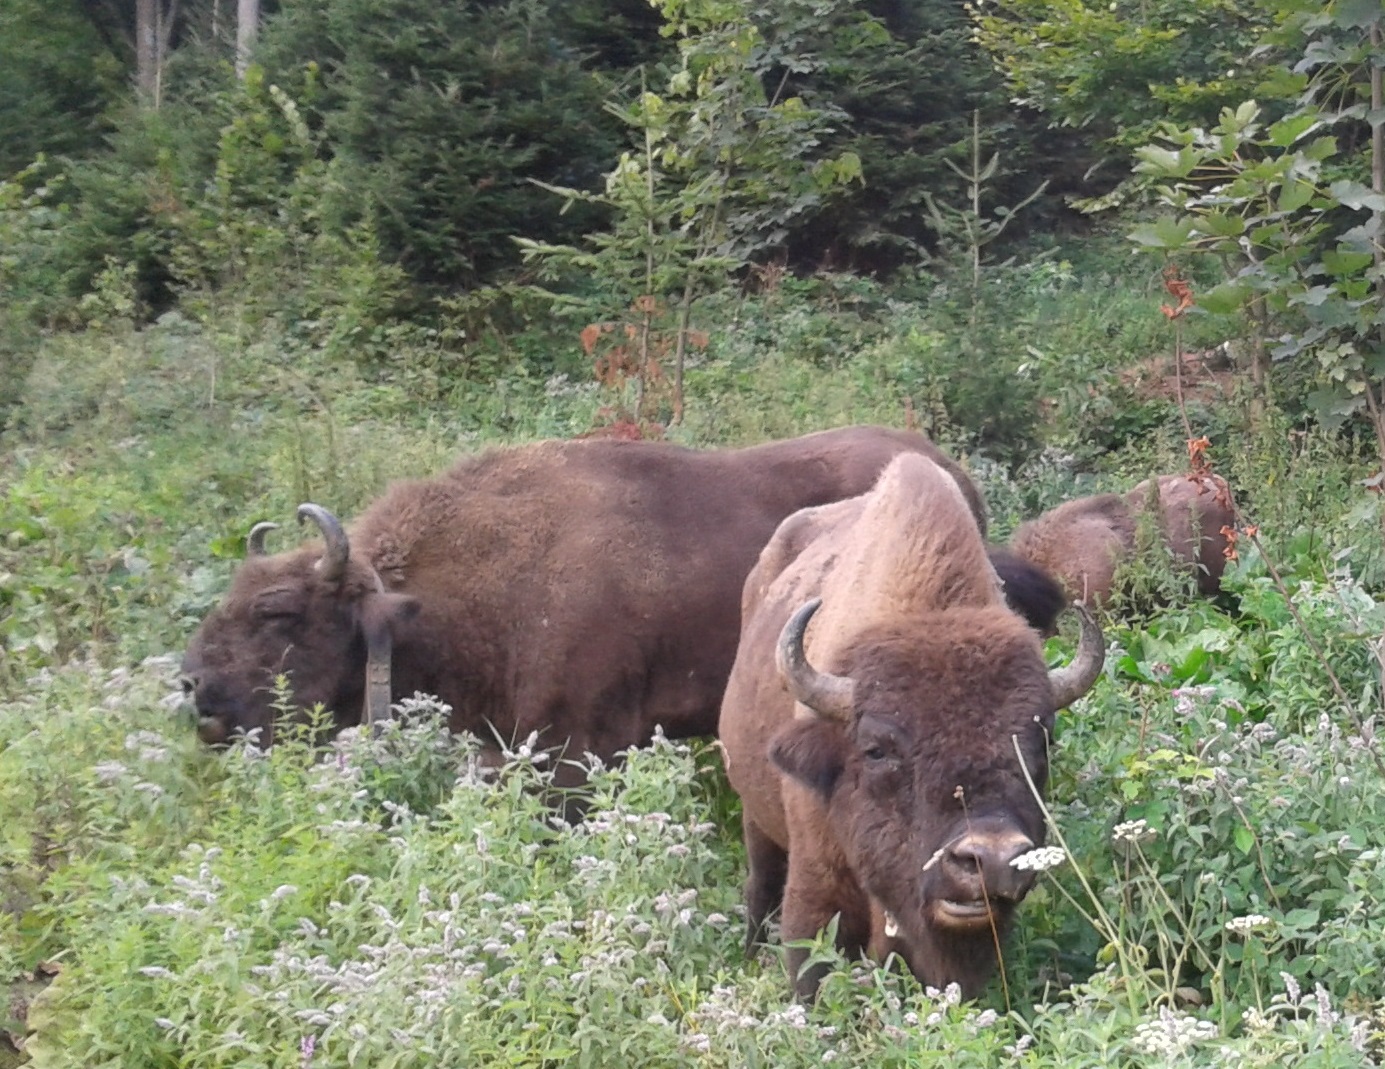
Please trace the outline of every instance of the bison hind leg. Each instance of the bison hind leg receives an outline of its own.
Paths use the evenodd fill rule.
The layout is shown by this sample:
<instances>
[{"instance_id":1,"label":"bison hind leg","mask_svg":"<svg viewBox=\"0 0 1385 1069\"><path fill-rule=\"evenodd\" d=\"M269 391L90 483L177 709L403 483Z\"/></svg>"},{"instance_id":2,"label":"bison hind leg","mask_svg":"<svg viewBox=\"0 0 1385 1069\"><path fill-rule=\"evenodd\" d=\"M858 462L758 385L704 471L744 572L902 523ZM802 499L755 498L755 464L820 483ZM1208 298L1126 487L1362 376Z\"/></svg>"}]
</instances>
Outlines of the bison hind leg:
<instances>
[{"instance_id":1,"label":"bison hind leg","mask_svg":"<svg viewBox=\"0 0 1385 1069\"><path fill-rule=\"evenodd\" d=\"M745 890L747 913L746 937L744 951L747 958L754 957L757 946L765 942L769 917L781 906L787 876L788 864L787 852L769 837L747 817L744 821L744 840L747 852L749 872Z\"/></svg>"}]
</instances>

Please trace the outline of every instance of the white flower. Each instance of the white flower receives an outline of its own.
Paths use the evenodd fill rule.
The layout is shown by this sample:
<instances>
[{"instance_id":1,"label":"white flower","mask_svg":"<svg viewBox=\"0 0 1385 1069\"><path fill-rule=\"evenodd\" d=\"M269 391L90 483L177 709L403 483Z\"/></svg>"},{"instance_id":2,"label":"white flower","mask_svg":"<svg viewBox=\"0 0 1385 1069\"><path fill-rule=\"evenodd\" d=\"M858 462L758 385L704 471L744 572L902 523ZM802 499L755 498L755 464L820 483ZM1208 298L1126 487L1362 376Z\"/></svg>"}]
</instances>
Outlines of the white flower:
<instances>
[{"instance_id":1,"label":"white flower","mask_svg":"<svg viewBox=\"0 0 1385 1069\"><path fill-rule=\"evenodd\" d=\"M1172 1012L1168 1007L1160 1007L1159 1020L1140 1024L1136 1029L1132 1044L1145 1053L1169 1059L1180 1056L1199 1041L1215 1038L1218 1033L1217 1025L1209 1021L1204 1021L1190 1015Z\"/></svg>"},{"instance_id":2,"label":"white flower","mask_svg":"<svg viewBox=\"0 0 1385 1069\"><path fill-rule=\"evenodd\" d=\"M176 975L170 970L164 967L158 966L141 967L138 971L142 974L149 977L164 979L177 979Z\"/></svg>"},{"instance_id":3,"label":"white flower","mask_svg":"<svg viewBox=\"0 0 1385 1069\"><path fill-rule=\"evenodd\" d=\"M107 761L93 766L93 771L100 782L109 783L119 778L128 771L126 766L118 761Z\"/></svg>"},{"instance_id":4,"label":"white flower","mask_svg":"<svg viewBox=\"0 0 1385 1069\"><path fill-rule=\"evenodd\" d=\"M1150 828L1144 818L1116 824L1112 831L1113 842L1122 843L1140 844L1150 841L1157 836L1157 832Z\"/></svg>"},{"instance_id":5,"label":"white flower","mask_svg":"<svg viewBox=\"0 0 1385 1069\"><path fill-rule=\"evenodd\" d=\"M1266 916L1254 913L1234 918L1225 922L1224 929L1237 935L1245 936L1257 931L1267 929L1273 926L1273 920Z\"/></svg>"},{"instance_id":6,"label":"white flower","mask_svg":"<svg viewBox=\"0 0 1385 1069\"><path fill-rule=\"evenodd\" d=\"M1011 860L1009 864L1019 870L1041 872L1051 869L1063 863L1066 859L1066 853L1062 848L1049 846L1036 848Z\"/></svg>"},{"instance_id":7,"label":"white flower","mask_svg":"<svg viewBox=\"0 0 1385 1069\"><path fill-rule=\"evenodd\" d=\"M1007 1054L1014 1058L1018 1058L1022 1054L1034 1043L1034 1036L1031 1034L1025 1034L1019 1038L1014 1045L1006 1045L1004 1049Z\"/></svg>"}]
</instances>

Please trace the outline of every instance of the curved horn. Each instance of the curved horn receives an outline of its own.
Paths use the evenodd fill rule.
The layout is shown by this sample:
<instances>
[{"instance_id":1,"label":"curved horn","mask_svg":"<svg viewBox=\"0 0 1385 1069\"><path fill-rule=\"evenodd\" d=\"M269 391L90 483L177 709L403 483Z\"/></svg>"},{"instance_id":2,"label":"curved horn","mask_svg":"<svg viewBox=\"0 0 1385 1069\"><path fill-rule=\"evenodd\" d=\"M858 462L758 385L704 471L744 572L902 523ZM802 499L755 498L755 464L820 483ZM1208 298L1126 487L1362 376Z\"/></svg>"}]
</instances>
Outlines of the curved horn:
<instances>
[{"instance_id":1,"label":"curved horn","mask_svg":"<svg viewBox=\"0 0 1385 1069\"><path fill-rule=\"evenodd\" d=\"M1105 651L1104 639L1101 631L1088 608L1083 603L1074 603L1073 607L1079 615L1081 634L1077 650L1072 660L1068 665L1050 670L1049 678L1056 709L1069 705L1083 695L1092 687L1103 668Z\"/></svg>"},{"instance_id":2,"label":"curved horn","mask_svg":"<svg viewBox=\"0 0 1385 1069\"><path fill-rule=\"evenodd\" d=\"M816 597L809 600L793 614L782 630L776 652L776 664L793 697L821 717L834 720L849 720L854 710L854 682L848 677L819 672L808 663L804 649L804 637L809 621L821 605L821 599Z\"/></svg>"},{"instance_id":3,"label":"curved horn","mask_svg":"<svg viewBox=\"0 0 1385 1069\"><path fill-rule=\"evenodd\" d=\"M258 557L266 555L264 540L267 534L278 529L279 525L271 522L261 522L254 525L248 534L246 542L246 557Z\"/></svg>"},{"instance_id":4,"label":"curved horn","mask_svg":"<svg viewBox=\"0 0 1385 1069\"><path fill-rule=\"evenodd\" d=\"M338 580L343 576L350 553L349 541L340 521L329 511L313 503L303 503L296 509L299 524L312 520L321 531L326 543L326 549L323 556L317 563L316 567L325 580Z\"/></svg>"}]
</instances>

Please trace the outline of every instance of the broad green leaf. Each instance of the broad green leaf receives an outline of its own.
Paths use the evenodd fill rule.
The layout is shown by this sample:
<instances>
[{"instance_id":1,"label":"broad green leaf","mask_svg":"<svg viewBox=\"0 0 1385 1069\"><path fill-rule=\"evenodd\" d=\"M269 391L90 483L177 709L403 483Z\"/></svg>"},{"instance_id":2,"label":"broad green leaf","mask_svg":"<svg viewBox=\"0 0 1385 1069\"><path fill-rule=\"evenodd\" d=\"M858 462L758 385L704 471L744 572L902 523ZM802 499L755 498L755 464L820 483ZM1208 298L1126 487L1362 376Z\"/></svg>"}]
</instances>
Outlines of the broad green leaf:
<instances>
[{"instance_id":1,"label":"broad green leaf","mask_svg":"<svg viewBox=\"0 0 1385 1069\"><path fill-rule=\"evenodd\" d=\"M1187 244L1193 228L1190 220L1165 217L1153 224L1135 228L1129 235L1130 239L1141 245L1153 248L1180 249Z\"/></svg>"},{"instance_id":2,"label":"broad green leaf","mask_svg":"<svg viewBox=\"0 0 1385 1069\"><path fill-rule=\"evenodd\" d=\"M1254 844L1254 836L1251 830L1244 825L1237 825L1233 831L1233 840L1238 850L1243 854L1249 854Z\"/></svg>"},{"instance_id":3,"label":"broad green leaf","mask_svg":"<svg viewBox=\"0 0 1385 1069\"><path fill-rule=\"evenodd\" d=\"M1340 249L1323 252L1322 263L1325 270L1331 275L1338 277L1354 274L1362 270L1374 260L1371 253Z\"/></svg>"},{"instance_id":4,"label":"broad green leaf","mask_svg":"<svg viewBox=\"0 0 1385 1069\"><path fill-rule=\"evenodd\" d=\"M1288 212L1295 212L1307 205L1312 199L1316 191L1315 186L1311 183L1300 180L1286 182L1281 190L1277 204L1278 210Z\"/></svg>"},{"instance_id":5,"label":"broad green leaf","mask_svg":"<svg viewBox=\"0 0 1385 1069\"><path fill-rule=\"evenodd\" d=\"M1154 145L1146 145L1138 148L1135 153L1139 161L1135 169L1139 172L1162 177L1185 177L1190 173L1198 161L1196 152L1189 147L1175 151Z\"/></svg>"},{"instance_id":6,"label":"broad green leaf","mask_svg":"<svg viewBox=\"0 0 1385 1069\"><path fill-rule=\"evenodd\" d=\"M1331 184L1330 189L1331 195L1346 207L1356 210L1365 208L1375 212L1385 211L1385 195L1375 193L1365 185L1347 180L1340 180Z\"/></svg>"},{"instance_id":7,"label":"broad green leaf","mask_svg":"<svg viewBox=\"0 0 1385 1069\"><path fill-rule=\"evenodd\" d=\"M1239 310L1252 295L1252 289L1243 283L1227 282L1217 286L1198 297L1198 305L1210 314L1228 314Z\"/></svg>"},{"instance_id":8,"label":"broad green leaf","mask_svg":"<svg viewBox=\"0 0 1385 1069\"><path fill-rule=\"evenodd\" d=\"M1318 125L1318 117L1310 113L1290 116L1275 123L1269 127L1267 139L1272 146L1287 148Z\"/></svg>"},{"instance_id":9,"label":"broad green leaf","mask_svg":"<svg viewBox=\"0 0 1385 1069\"><path fill-rule=\"evenodd\" d=\"M1332 24L1338 27L1350 29L1358 29L1381 23L1385 15L1382 11L1380 0L1339 0L1331 9L1330 17Z\"/></svg>"},{"instance_id":10,"label":"broad green leaf","mask_svg":"<svg viewBox=\"0 0 1385 1069\"><path fill-rule=\"evenodd\" d=\"M1213 211L1199 217L1198 224L1199 229L1218 237L1238 237L1245 231L1245 223L1241 216L1231 212Z\"/></svg>"}]
</instances>

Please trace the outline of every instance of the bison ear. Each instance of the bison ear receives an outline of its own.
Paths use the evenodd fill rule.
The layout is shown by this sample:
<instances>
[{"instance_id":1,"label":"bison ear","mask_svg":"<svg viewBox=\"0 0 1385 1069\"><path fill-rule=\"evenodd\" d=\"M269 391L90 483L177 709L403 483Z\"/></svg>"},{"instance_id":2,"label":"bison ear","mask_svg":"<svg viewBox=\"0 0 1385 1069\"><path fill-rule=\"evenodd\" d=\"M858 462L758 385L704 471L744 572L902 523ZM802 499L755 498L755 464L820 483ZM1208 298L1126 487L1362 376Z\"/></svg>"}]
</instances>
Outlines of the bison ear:
<instances>
[{"instance_id":1,"label":"bison ear","mask_svg":"<svg viewBox=\"0 0 1385 1069\"><path fill-rule=\"evenodd\" d=\"M780 771L809 787L824 798L829 798L845 767L843 755L847 742L839 725L823 720L800 720L792 723L772 739L769 750L770 760Z\"/></svg>"}]
</instances>

